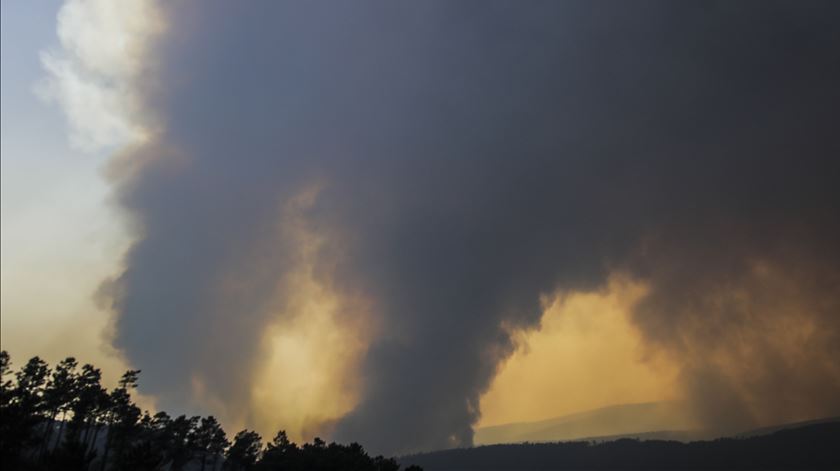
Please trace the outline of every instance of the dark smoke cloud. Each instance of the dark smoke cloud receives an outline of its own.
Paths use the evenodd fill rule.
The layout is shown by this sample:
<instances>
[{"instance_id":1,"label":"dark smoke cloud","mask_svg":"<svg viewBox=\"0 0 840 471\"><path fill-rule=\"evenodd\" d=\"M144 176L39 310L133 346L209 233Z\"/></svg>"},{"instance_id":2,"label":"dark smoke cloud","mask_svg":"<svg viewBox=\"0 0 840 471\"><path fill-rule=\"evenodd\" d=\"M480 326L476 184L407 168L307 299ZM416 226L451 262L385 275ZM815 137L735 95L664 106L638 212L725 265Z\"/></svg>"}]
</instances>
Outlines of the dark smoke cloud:
<instances>
[{"instance_id":1,"label":"dark smoke cloud","mask_svg":"<svg viewBox=\"0 0 840 471\"><path fill-rule=\"evenodd\" d=\"M837 263L840 255L836 230L827 231L822 226L818 232L789 219L784 226L738 222L714 226L713 230L695 229L692 235L674 231L648 243L658 251L641 256L635 265L636 273L651 282L652 290L634 310L634 318L652 349L663 349L681 363L681 385L698 422L712 433L730 434L761 426L837 415L840 410L840 340L840 270Z\"/></svg>"},{"instance_id":2,"label":"dark smoke cloud","mask_svg":"<svg viewBox=\"0 0 840 471\"><path fill-rule=\"evenodd\" d=\"M837 405L822 398L839 387L835 362L812 368L811 363L836 357L838 272L840 116L840 9L836 2L531 2L285 3L182 2L165 5L169 31L152 56L160 63L156 77L144 84L147 108L163 129L159 137L127 158L145 161L119 184L121 201L140 229L124 275L115 283L116 345L147 374L145 387L169 405L190 405L191 380L200 382L230 409L247 408L247 385L261 354L259 335L272 318L277 285L293 263L295 247L280 235L282 204L313 185L322 185L315 204L304 215L310 227L330 240L319 253L316 274L340 292L367 296L382 327L364 359L362 403L335 426L335 439L360 441L375 451L396 452L471 444L480 395L487 389L500 361L512 352L511 330L539 325L541 294L602 288L610 271L625 271L652 284L652 293L633 315L651 345L686 359L685 384L728 411L761 394L774 396L776 381L792 377L785 394L813 397L822 413ZM755 344L761 363L747 393L725 394L734 371L704 357L705 344L738 362L731 339L716 332L746 332L791 314L763 313L765 298L747 306L718 306L706 296L729 292L766 293L762 280L751 276L755 261L783 271L802 308L819 304L819 312L809 314L821 338L801 361L769 355L772 345Z\"/></svg>"}]
</instances>

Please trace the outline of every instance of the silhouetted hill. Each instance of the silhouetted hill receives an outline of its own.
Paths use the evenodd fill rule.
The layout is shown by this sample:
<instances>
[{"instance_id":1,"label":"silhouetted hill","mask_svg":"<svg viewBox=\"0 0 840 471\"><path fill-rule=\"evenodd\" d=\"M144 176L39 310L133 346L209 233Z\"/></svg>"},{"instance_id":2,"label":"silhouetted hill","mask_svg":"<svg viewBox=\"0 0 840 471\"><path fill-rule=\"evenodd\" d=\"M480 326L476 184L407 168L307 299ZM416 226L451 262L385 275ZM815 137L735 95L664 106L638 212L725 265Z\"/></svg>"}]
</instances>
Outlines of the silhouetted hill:
<instances>
[{"instance_id":1,"label":"silhouetted hill","mask_svg":"<svg viewBox=\"0 0 840 471\"><path fill-rule=\"evenodd\" d=\"M686 442L714 438L718 438L708 436L707 432L699 431L678 431L663 430L648 432L611 435L603 435L580 438L570 441L588 441L595 442L614 441L622 439L647 440L656 440ZM540 443L538 442L526 442L529 443Z\"/></svg>"},{"instance_id":2,"label":"silhouetted hill","mask_svg":"<svg viewBox=\"0 0 840 471\"><path fill-rule=\"evenodd\" d=\"M778 431L792 429L800 428L811 425L836 422L840 422L840 417L830 417L799 422L783 424L760 428L751 430L737 434L734 438L745 438L770 434Z\"/></svg>"},{"instance_id":3,"label":"silhouetted hill","mask_svg":"<svg viewBox=\"0 0 840 471\"><path fill-rule=\"evenodd\" d=\"M529 442L550 442L598 437L629 438L649 438L685 440L708 438L691 431L693 425L683 406L676 402L653 402L610 406L536 422L523 422L480 428L476 430L474 442L478 445Z\"/></svg>"},{"instance_id":4,"label":"silhouetted hill","mask_svg":"<svg viewBox=\"0 0 840 471\"><path fill-rule=\"evenodd\" d=\"M418 454L402 458L406 462L415 463L430 471L441 470L465 471L472 470L604 470L629 469L660 470L758 469L765 470L840 469L840 422L835 421L782 430L766 435L743 438L725 438L708 441L682 442L655 440L643 441L628 439L597 443L579 441L554 443L493 445Z\"/></svg>"}]
</instances>

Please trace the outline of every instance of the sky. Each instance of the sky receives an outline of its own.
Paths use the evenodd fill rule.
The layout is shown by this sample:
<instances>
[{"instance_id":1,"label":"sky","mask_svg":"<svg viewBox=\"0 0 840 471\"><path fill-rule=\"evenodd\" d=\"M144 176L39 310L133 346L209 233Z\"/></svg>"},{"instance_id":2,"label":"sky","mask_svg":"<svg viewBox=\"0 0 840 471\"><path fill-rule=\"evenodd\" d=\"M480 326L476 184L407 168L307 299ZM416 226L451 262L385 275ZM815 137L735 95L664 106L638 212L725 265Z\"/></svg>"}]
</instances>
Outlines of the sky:
<instances>
[{"instance_id":1,"label":"sky","mask_svg":"<svg viewBox=\"0 0 840 471\"><path fill-rule=\"evenodd\" d=\"M46 75L40 59L40 52L60 48L55 26L59 2L2 2L2 186L2 343L19 361L37 355L54 362L70 355L103 366L107 380L116 381L125 365L108 343L104 333L109 323L107 313L98 307L93 296L102 280L118 269L121 256L128 246L128 238L119 214L108 201L109 189L100 172L109 154L105 151L86 151L70 144L66 120L60 110L38 96Z\"/></svg>"},{"instance_id":2,"label":"sky","mask_svg":"<svg viewBox=\"0 0 840 471\"><path fill-rule=\"evenodd\" d=\"M36 353L53 362L68 354L98 364L111 382L125 368L140 368L143 404L177 413L213 413L229 428L254 427L266 437L282 426L297 440L318 436L360 442L375 452L396 453L471 445L475 427L546 418L624 402L678 401L700 427L719 433L840 414L840 227L838 111L840 107L839 10L834 2L528 2L391 3L257 2L247 7L228 2L67 0L63 3L3 2L2 10L2 343L17 363Z\"/></svg>"}]
</instances>

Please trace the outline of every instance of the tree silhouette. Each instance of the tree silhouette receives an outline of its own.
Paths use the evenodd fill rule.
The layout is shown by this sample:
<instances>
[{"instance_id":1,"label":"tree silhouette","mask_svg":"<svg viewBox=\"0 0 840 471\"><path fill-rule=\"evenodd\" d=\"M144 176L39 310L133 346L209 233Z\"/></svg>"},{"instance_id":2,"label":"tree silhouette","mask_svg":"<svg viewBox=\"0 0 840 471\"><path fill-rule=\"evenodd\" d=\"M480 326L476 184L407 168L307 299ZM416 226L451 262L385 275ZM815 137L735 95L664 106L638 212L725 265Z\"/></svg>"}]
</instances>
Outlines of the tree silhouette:
<instances>
[{"instance_id":1,"label":"tree silhouette","mask_svg":"<svg viewBox=\"0 0 840 471\"><path fill-rule=\"evenodd\" d=\"M181 415L170 422L166 433L169 440L168 451L168 460L171 464L171 470L176 471L182 470L192 459L195 453L193 447L193 430L198 426L199 417L188 417Z\"/></svg>"},{"instance_id":2,"label":"tree silhouette","mask_svg":"<svg viewBox=\"0 0 840 471\"><path fill-rule=\"evenodd\" d=\"M233 471L238 471L249 470L253 468L260 457L262 447L261 436L254 431L242 430L236 434L231 445L226 452L225 469Z\"/></svg>"},{"instance_id":3,"label":"tree silhouette","mask_svg":"<svg viewBox=\"0 0 840 471\"><path fill-rule=\"evenodd\" d=\"M208 456L213 456L213 469L215 469L218 457L222 454L229 444L224 431L214 416L209 416L201 419L199 426L193 431L193 444L200 457L201 471L205 471Z\"/></svg>"},{"instance_id":4,"label":"tree silhouette","mask_svg":"<svg viewBox=\"0 0 840 471\"><path fill-rule=\"evenodd\" d=\"M108 460L109 453L113 448L116 453L117 460L121 459L133 436L138 431L137 425L141 415L140 409L131 402L130 390L136 388L140 370L128 370L120 379L118 388L113 390L104 402L102 421L108 429L104 449L101 469L104 471ZM94 442L101 426L97 424L93 438Z\"/></svg>"},{"instance_id":5,"label":"tree silhouette","mask_svg":"<svg viewBox=\"0 0 840 471\"><path fill-rule=\"evenodd\" d=\"M36 452L32 450L32 446L38 441L38 428L43 422L44 405L43 398L46 380L49 374L49 368L45 362L36 356L29 360L23 368L15 374L16 384L11 392L11 405L7 419L15 432L9 438L9 443L4 443L4 447L9 445L11 453L15 450L26 450L27 458L31 458Z\"/></svg>"},{"instance_id":6,"label":"tree silhouette","mask_svg":"<svg viewBox=\"0 0 840 471\"><path fill-rule=\"evenodd\" d=\"M289 440L285 431L280 429L275 436L272 441L268 443L262 457L259 469L279 469L290 468L289 463L291 463L297 455L299 450L296 445Z\"/></svg>"},{"instance_id":7,"label":"tree silhouette","mask_svg":"<svg viewBox=\"0 0 840 471\"><path fill-rule=\"evenodd\" d=\"M101 371L90 364L85 364L77 378L75 396L71 408L72 418L67 426L69 431L66 440L80 442L86 445L92 429L103 410L107 409L106 398L106 391L101 385Z\"/></svg>"},{"instance_id":8,"label":"tree silhouette","mask_svg":"<svg viewBox=\"0 0 840 471\"><path fill-rule=\"evenodd\" d=\"M78 380L78 375L76 371L78 363L74 357L68 357L60 362L56 367L46 386L44 397L45 406L49 413L42 446L42 457L49 449L52 442L52 434L55 429L54 423L60 412L61 416L59 423L57 436L51 448L57 448L61 441L67 413L73 408L73 404L76 397Z\"/></svg>"},{"instance_id":9,"label":"tree silhouette","mask_svg":"<svg viewBox=\"0 0 840 471\"><path fill-rule=\"evenodd\" d=\"M167 459L166 452L167 446L164 435L165 425L169 420L168 414L162 412L152 416L146 411L137 424L132 434L132 439L127 442L122 452L117 454L113 459L115 469L126 470L142 470L163 469Z\"/></svg>"},{"instance_id":10,"label":"tree silhouette","mask_svg":"<svg viewBox=\"0 0 840 471\"><path fill-rule=\"evenodd\" d=\"M114 461L114 468L123 471L141 471L165 469L164 466L165 458L155 446L149 441L141 441L129 445Z\"/></svg>"},{"instance_id":11,"label":"tree silhouette","mask_svg":"<svg viewBox=\"0 0 840 471\"><path fill-rule=\"evenodd\" d=\"M71 471L88 471L95 457L95 453L88 450L87 446L80 441L74 440L65 440L45 457L45 464L44 468L49 470L56 469Z\"/></svg>"},{"instance_id":12,"label":"tree silhouette","mask_svg":"<svg viewBox=\"0 0 840 471\"><path fill-rule=\"evenodd\" d=\"M161 466L171 460L172 436L171 432L172 420L166 412L158 412L152 417L147 411L141 420L140 425L142 436L142 441L148 443L160 458Z\"/></svg>"},{"instance_id":13,"label":"tree silhouette","mask_svg":"<svg viewBox=\"0 0 840 471\"><path fill-rule=\"evenodd\" d=\"M6 376L11 376L11 364L10 355L5 351L1 351L0 356L0 432L3 440L0 440L0 465L5 469L13 469L18 463L22 443L21 436L25 432L22 413L15 400L16 386L11 379L7 380Z\"/></svg>"},{"instance_id":14,"label":"tree silhouette","mask_svg":"<svg viewBox=\"0 0 840 471\"><path fill-rule=\"evenodd\" d=\"M149 470L218 469L219 459L224 458L223 468L227 470L245 470L292 471L317 470L398 471L400 465L392 458L370 457L360 444L341 445L317 438L299 448L282 429L263 450L260 434L243 429L230 444L221 425L215 417L189 417L182 415L173 419L165 412L145 413L133 402L131 393L138 385L139 369L125 372L114 389L109 391L101 385L101 371L88 363L79 368L76 359L69 357L59 362L53 371L40 357L34 357L13 374L9 354L3 350L0 354L0 462L3 470L61 470L70 471Z\"/></svg>"}]
</instances>

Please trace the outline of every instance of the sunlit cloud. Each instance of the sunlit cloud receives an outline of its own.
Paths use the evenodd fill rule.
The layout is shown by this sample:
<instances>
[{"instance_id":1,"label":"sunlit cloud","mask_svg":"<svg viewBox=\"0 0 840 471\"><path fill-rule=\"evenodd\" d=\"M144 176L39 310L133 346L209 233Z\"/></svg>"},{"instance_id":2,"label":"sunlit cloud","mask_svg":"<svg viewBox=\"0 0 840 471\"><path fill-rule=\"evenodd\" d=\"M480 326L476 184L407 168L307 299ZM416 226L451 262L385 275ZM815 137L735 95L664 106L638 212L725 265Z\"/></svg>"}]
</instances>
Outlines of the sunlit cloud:
<instances>
[{"instance_id":1,"label":"sunlit cloud","mask_svg":"<svg viewBox=\"0 0 840 471\"><path fill-rule=\"evenodd\" d=\"M89 152L111 150L143 140L150 131L147 124L138 122L138 103L134 87L146 64L143 53L153 39L163 31L163 22L153 0L130 0L123 2L112 2L105 0L68 0L58 12L57 29L61 49L41 51L40 58L47 76L35 86L36 93L46 101L58 103L66 116L70 127L70 141L73 146Z\"/></svg>"},{"instance_id":2,"label":"sunlit cloud","mask_svg":"<svg viewBox=\"0 0 840 471\"><path fill-rule=\"evenodd\" d=\"M539 329L520 332L517 337L519 347L513 355L504 362L489 391L483 396L481 401L482 417L479 427L515 422L534 421L617 404L671 400L676 399L676 368L667 358L654 357L644 348L643 339L630 318L633 306L648 292L645 284L615 275L603 290L592 292L576 292L556 295L548 301Z\"/></svg>"}]
</instances>

